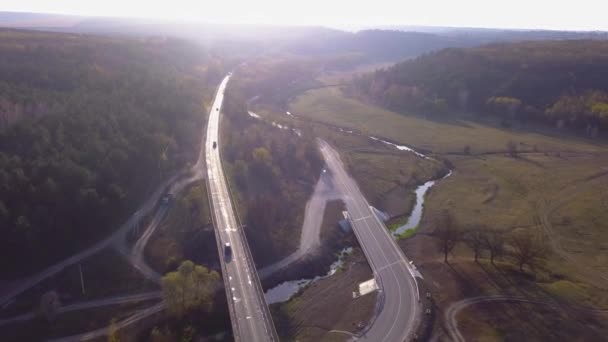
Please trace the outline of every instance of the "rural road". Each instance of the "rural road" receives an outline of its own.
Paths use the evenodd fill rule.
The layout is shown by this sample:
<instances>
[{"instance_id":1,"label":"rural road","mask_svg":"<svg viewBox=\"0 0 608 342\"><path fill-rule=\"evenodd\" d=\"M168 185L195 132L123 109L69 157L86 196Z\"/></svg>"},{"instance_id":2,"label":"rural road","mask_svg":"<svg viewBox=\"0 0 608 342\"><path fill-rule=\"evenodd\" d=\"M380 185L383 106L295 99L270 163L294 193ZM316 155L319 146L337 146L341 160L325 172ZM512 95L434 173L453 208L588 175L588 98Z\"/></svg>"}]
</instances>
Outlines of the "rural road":
<instances>
[{"instance_id":1,"label":"rural road","mask_svg":"<svg viewBox=\"0 0 608 342\"><path fill-rule=\"evenodd\" d=\"M127 303L138 302L156 299L161 299L162 295L160 291L149 292L130 295L125 295L99 299L63 306L58 309L57 314L80 310ZM37 313L31 312L21 315L12 317L8 319L4 319L0 320L0 326L28 320L35 318Z\"/></svg>"},{"instance_id":2,"label":"rural road","mask_svg":"<svg viewBox=\"0 0 608 342\"><path fill-rule=\"evenodd\" d=\"M371 267L380 290L376 314L370 325L357 340L368 341L407 341L416 327L420 311L418 303L418 290L407 259L385 226L377 217L353 180L346 172L339 155L330 145L319 139L320 150L334 179L337 188L343 195L353 229Z\"/></svg>"},{"instance_id":3,"label":"rural road","mask_svg":"<svg viewBox=\"0 0 608 342\"><path fill-rule=\"evenodd\" d=\"M129 325L148 317L149 316L160 312L165 309L165 305L164 301L139 311L135 314L121 321L115 323L114 328L119 330ZM49 342L66 342L83 341L90 340L103 337L108 335L109 327L103 327L96 330L90 331L85 333L49 340Z\"/></svg>"},{"instance_id":4,"label":"rural road","mask_svg":"<svg viewBox=\"0 0 608 342\"><path fill-rule=\"evenodd\" d=\"M5 292L0 297L0 307L22 293L45 279L62 271L67 267L77 263L84 259L93 255L112 244L122 242L127 233L139 224L142 218L149 213L155 208L156 204L168 186L183 175L179 174L172 177L158 186L154 192L126 222L116 231L108 237L81 252L74 255L50 267L35 275L29 277L23 280Z\"/></svg>"},{"instance_id":5,"label":"rural road","mask_svg":"<svg viewBox=\"0 0 608 342\"><path fill-rule=\"evenodd\" d=\"M320 232L324 213L327 202L333 200L342 198L340 194L336 191L330 174L326 172L322 172L311 197L307 203L305 209L305 214L301 232L300 243L297 250L283 259L275 263L265 267L258 272L261 279L265 278L276 272L286 268L293 263L315 252L321 246L320 237Z\"/></svg>"},{"instance_id":6,"label":"rural road","mask_svg":"<svg viewBox=\"0 0 608 342\"><path fill-rule=\"evenodd\" d=\"M222 275L225 283L234 336L236 341L279 341L264 296L242 227L238 223L232 203L227 181L222 168L220 155L221 143L219 136L220 112L226 86L230 78L229 74L223 80L216 95L209 117L205 147L206 153L208 192L212 209L212 216L221 257ZM223 247L226 243L230 244L232 253L225 253Z\"/></svg>"}]
</instances>

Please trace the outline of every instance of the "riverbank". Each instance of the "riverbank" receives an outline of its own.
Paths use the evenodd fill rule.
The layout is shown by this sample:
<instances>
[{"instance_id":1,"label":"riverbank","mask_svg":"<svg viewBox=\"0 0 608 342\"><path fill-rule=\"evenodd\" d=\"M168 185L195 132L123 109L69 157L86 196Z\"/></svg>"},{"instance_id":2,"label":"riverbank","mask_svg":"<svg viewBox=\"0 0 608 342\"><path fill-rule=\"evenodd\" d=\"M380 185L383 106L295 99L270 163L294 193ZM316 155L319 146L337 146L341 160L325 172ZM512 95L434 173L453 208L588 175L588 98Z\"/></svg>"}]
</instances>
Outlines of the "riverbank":
<instances>
[{"instance_id":1,"label":"riverbank","mask_svg":"<svg viewBox=\"0 0 608 342\"><path fill-rule=\"evenodd\" d=\"M274 321L281 339L304 341L345 340L349 338L351 333L355 333L365 326L372 316L376 300L376 292L354 299L352 294L357 288L358 284L373 277L371 270L359 248L355 248L352 254L345 261L343 267L330 277L314 282L297 296L285 303L271 305Z\"/></svg>"}]
</instances>

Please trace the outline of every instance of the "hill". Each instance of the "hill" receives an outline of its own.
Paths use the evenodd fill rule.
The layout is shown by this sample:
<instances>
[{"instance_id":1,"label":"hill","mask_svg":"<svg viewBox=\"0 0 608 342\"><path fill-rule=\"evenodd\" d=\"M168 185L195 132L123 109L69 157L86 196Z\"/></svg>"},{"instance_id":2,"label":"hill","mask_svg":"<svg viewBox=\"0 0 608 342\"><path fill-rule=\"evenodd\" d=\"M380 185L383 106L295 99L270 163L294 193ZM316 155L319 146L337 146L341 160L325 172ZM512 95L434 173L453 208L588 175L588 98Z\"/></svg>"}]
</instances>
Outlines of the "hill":
<instances>
[{"instance_id":1,"label":"hill","mask_svg":"<svg viewBox=\"0 0 608 342\"><path fill-rule=\"evenodd\" d=\"M589 134L595 135L599 131L608 127L608 42L593 40L564 40L560 41L539 41L512 43L500 43L471 48L446 49L400 63L390 68L360 77L353 82L350 93L393 110L416 112L439 116L453 116L455 112L472 112L482 115L495 115L501 117L504 125L510 125L513 120L524 121L533 120L573 128L586 129Z\"/></svg>"}]
</instances>

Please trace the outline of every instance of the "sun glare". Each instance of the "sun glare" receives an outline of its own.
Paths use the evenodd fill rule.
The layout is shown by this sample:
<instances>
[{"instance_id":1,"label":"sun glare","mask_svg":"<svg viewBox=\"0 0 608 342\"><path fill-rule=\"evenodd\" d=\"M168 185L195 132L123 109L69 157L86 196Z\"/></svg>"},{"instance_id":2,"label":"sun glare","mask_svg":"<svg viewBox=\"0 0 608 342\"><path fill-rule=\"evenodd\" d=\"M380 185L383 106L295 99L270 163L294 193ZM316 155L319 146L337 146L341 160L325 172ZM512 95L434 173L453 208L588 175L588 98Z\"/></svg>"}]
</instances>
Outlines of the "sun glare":
<instances>
[{"instance_id":1,"label":"sun glare","mask_svg":"<svg viewBox=\"0 0 608 342\"><path fill-rule=\"evenodd\" d=\"M42 12L96 16L140 17L147 18L241 24L312 25L339 26L414 25L445 26L549 29L590 30L608 29L608 24L603 17L605 4L592 0L581 0L576 2L576 6L569 3L544 0L536 1L513 0L509 2L473 0L451 1L432 0L424 1L390 0L360 1L338 0L310 0L306 1L268 0L251 1L247 0L200 1L194 0L154 1L135 0L125 1L109 0L105 1L47 0L5 0L0 6L0 11Z\"/></svg>"}]
</instances>

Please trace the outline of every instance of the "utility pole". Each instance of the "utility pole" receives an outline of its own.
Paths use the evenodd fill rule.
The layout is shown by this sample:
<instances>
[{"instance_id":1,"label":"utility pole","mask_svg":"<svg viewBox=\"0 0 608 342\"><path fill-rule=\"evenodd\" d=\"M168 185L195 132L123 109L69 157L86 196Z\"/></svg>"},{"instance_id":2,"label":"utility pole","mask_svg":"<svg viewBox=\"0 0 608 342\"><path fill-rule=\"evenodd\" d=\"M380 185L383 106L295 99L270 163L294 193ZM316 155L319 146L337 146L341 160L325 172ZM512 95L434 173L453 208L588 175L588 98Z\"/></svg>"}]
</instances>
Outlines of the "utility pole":
<instances>
[{"instance_id":1,"label":"utility pole","mask_svg":"<svg viewBox=\"0 0 608 342\"><path fill-rule=\"evenodd\" d=\"M83 295L85 294L85 290L84 281L82 270L81 264L79 262L79 268L81 284L82 291Z\"/></svg>"}]
</instances>

